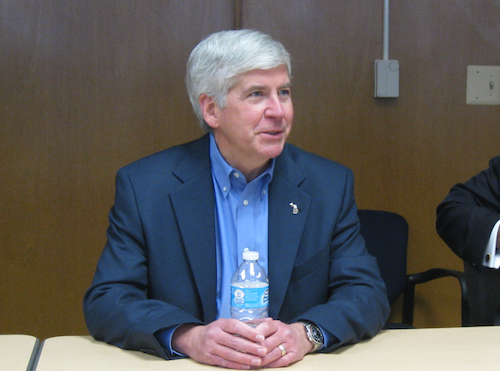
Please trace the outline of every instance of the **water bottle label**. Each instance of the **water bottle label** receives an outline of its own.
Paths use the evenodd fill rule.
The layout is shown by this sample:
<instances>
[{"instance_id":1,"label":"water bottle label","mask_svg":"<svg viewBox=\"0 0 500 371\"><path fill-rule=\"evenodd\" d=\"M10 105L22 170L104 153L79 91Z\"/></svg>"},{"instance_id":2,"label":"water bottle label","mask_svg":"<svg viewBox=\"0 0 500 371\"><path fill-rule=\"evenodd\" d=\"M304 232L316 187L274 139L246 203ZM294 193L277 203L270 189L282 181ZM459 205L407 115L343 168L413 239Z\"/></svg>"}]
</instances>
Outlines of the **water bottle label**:
<instances>
[{"instance_id":1,"label":"water bottle label","mask_svg":"<svg viewBox=\"0 0 500 371\"><path fill-rule=\"evenodd\" d=\"M268 286L253 288L246 288L231 286L232 293L231 298L231 304L233 307L244 308L256 308L263 307L268 305L269 297L269 288Z\"/></svg>"}]
</instances>

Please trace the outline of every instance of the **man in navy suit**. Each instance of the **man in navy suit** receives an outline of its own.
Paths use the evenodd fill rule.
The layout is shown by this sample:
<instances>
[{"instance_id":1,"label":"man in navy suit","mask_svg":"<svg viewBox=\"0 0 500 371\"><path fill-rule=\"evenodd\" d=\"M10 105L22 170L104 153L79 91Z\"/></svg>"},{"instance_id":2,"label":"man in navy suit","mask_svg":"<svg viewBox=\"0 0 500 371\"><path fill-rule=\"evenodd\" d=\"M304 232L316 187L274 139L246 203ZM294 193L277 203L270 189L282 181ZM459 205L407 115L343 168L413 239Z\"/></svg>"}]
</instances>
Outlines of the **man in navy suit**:
<instances>
[{"instance_id":1,"label":"man in navy suit","mask_svg":"<svg viewBox=\"0 0 500 371\"><path fill-rule=\"evenodd\" d=\"M109 217L108 240L98 264L94 279L84 298L84 311L89 331L95 338L124 348L144 351L168 359L186 356L203 363L239 369L286 366L301 359L311 351L329 352L340 346L374 336L383 326L388 316L389 308L384 284L380 277L376 261L366 250L360 229L354 197L353 174L348 168L285 143L292 126L293 115L290 74L290 55L279 42L257 31L241 30L215 33L199 44L189 58L186 82L192 104L202 126L208 133L199 139L149 156L120 169L117 174L115 202ZM269 318L261 320L256 328L230 318L230 277L241 260L241 252L246 247L259 252L270 282Z\"/></svg>"},{"instance_id":2,"label":"man in navy suit","mask_svg":"<svg viewBox=\"0 0 500 371\"><path fill-rule=\"evenodd\" d=\"M470 311L470 323L474 325L500 325L500 241L499 237L500 229L500 156L490 159L489 168L479 173L464 183L459 183L453 186L447 196L437 208L437 230L440 236L447 244L464 262Z\"/></svg>"}]
</instances>

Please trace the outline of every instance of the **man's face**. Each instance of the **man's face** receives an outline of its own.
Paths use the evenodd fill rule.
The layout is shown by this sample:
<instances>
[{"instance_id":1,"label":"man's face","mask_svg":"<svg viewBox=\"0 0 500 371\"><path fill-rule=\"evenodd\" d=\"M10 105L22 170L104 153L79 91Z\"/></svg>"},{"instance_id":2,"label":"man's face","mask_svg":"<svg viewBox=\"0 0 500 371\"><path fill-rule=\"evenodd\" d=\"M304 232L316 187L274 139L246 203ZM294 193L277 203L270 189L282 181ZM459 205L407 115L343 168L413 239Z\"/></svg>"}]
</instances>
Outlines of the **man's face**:
<instances>
[{"instance_id":1,"label":"man's face","mask_svg":"<svg viewBox=\"0 0 500 371\"><path fill-rule=\"evenodd\" d=\"M265 169L269 160L277 156L281 153L292 126L293 116L293 110L290 81L286 66L280 66L270 70L255 70L244 73L227 94L227 103L225 109L220 109L214 102L213 117L207 123L211 126L218 146L223 156L230 165L243 172L247 178L250 173L259 173Z\"/></svg>"}]
</instances>

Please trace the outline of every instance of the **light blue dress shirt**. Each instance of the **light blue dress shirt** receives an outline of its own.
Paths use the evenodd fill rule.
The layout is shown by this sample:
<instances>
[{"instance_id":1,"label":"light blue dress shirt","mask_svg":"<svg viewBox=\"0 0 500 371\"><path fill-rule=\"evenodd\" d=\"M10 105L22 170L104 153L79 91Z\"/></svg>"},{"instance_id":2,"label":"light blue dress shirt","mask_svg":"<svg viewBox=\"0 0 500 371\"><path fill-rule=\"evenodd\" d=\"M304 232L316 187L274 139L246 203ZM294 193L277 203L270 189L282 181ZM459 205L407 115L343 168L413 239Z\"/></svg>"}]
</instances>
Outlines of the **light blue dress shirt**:
<instances>
[{"instance_id":1,"label":"light blue dress shirt","mask_svg":"<svg viewBox=\"0 0 500 371\"><path fill-rule=\"evenodd\" d=\"M217 264L217 298L218 318L231 318L230 311L231 279L233 274L242 262L243 248L259 252L259 263L268 275L268 186L272 178L274 167L274 158L268 168L255 179L248 183L242 173L229 165L220 153L212 133L210 136L210 154L212 166L212 175L214 184L216 205L215 217L217 226L216 230Z\"/></svg>"}]
</instances>

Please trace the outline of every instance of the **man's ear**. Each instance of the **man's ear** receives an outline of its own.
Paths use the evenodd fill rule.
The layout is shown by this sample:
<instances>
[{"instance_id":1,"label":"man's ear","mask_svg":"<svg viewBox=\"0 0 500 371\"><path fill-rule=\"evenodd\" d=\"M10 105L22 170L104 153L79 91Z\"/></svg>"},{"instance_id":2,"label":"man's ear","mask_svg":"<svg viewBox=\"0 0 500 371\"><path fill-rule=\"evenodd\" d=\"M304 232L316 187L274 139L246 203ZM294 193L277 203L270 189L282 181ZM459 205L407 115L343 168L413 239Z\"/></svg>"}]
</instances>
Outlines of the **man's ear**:
<instances>
[{"instance_id":1,"label":"man's ear","mask_svg":"<svg viewBox=\"0 0 500 371\"><path fill-rule=\"evenodd\" d=\"M201 94L199 98L199 103L204 120L210 128L214 128L218 127L219 123L218 122L218 113L220 110L218 106L213 97L209 96L205 94Z\"/></svg>"}]
</instances>

